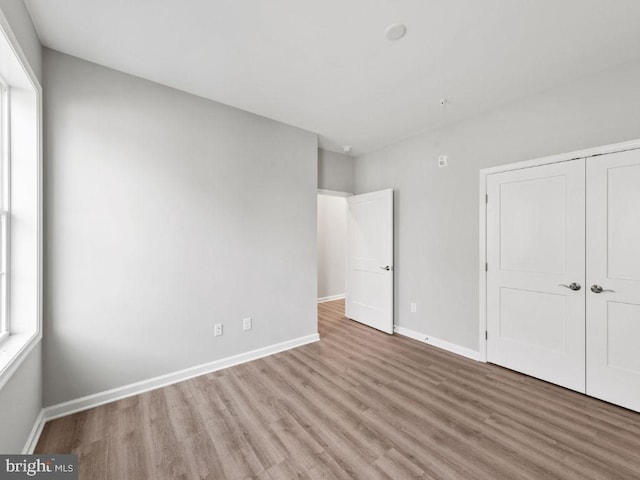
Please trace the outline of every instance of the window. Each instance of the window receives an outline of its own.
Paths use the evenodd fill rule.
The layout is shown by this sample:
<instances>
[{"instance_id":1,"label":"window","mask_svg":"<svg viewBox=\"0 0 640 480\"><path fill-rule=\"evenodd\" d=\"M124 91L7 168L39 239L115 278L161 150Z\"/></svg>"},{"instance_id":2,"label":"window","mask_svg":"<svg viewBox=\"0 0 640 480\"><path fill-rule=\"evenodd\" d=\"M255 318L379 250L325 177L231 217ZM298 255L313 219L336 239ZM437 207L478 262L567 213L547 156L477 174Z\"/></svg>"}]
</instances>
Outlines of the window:
<instances>
[{"instance_id":1,"label":"window","mask_svg":"<svg viewBox=\"0 0 640 480\"><path fill-rule=\"evenodd\" d=\"M41 113L42 91L38 81L4 17L0 14L0 107L0 389L5 384L42 338L41 330L41 195Z\"/></svg>"}]
</instances>

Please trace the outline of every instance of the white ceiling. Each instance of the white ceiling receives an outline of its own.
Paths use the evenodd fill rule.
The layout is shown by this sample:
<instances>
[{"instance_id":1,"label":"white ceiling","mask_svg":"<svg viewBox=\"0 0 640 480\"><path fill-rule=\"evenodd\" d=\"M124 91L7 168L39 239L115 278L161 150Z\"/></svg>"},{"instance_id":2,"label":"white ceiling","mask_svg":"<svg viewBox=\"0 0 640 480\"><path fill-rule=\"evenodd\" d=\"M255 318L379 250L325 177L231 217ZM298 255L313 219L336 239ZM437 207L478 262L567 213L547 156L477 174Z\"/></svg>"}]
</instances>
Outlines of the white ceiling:
<instances>
[{"instance_id":1,"label":"white ceiling","mask_svg":"<svg viewBox=\"0 0 640 480\"><path fill-rule=\"evenodd\" d=\"M640 0L171 0L25 0L44 46L78 57L319 133L323 147L337 151L344 144L354 145L354 155L370 151L416 133L468 118L512 101L640 57ZM405 38L392 43L383 36L387 24L404 22L409 30ZM439 106L441 96L450 99L445 109Z\"/></svg>"}]
</instances>

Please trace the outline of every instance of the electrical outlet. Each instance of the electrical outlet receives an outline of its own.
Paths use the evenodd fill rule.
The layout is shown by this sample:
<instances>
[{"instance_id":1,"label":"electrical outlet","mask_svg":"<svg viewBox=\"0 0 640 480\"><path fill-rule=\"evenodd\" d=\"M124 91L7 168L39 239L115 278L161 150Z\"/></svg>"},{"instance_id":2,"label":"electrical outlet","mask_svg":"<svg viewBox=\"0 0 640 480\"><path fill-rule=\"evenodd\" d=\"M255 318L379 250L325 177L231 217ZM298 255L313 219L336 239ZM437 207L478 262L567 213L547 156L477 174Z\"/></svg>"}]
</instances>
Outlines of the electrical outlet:
<instances>
[{"instance_id":1,"label":"electrical outlet","mask_svg":"<svg viewBox=\"0 0 640 480\"><path fill-rule=\"evenodd\" d=\"M448 165L448 156L444 155L440 155L438 158L438 167L440 168L447 167Z\"/></svg>"},{"instance_id":2,"label":"electrical outlet","mask_svg":"<svg viewBox=\"0 0 640 480\"><path fill-rule=\"evenodd\" d=\"M251 317L248 317L243 319L243 329L244 331L249 330L252 328L252 321Z\"/></svg>"},{"instance_id":3,"label":"electrical outlet","mask_svg":"<svg viewBox=\"0 0 640 480\"><path fill-rule=\"evenodd\" d=\"M219 323L214 325L214 336L219 336L223 335L223 324L221 323Z\"/></svg>"},{"instance_id":4,"label":"electrical outlet","mask_svg":"<svg viewBox=\"0 0 640 480\"><path fill-rule=\"evenodd\" d=\"M417 311L417 304L412 302L411 304L410 302L410 309L411 313L416 313Z\"/></svg>"}]
</instances>

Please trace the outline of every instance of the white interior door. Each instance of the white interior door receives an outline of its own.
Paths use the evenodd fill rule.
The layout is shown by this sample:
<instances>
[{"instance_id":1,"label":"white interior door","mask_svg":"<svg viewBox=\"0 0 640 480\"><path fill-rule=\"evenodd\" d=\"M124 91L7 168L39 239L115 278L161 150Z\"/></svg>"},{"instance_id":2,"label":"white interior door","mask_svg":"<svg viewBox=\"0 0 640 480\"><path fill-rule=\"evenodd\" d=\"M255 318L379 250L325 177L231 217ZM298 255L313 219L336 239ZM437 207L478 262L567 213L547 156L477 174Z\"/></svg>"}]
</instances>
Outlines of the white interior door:
<instances>
[{"instance_id":1,"label":"white interior door","mask_svg":"<svg viewBox=\"0 0 640 480\"><path fill-rule=\"evenodd\" d=\"M640 151L635 150L590 158L587 162L587 277L588 281L587 298L587 394L636 410L640 412Z\"/></svg>"},{"instance_id":2,"label":"white interior door","mask_svg":"<svg viewBox=\"0 0 640 480\"><path fill-rule=\"evenodd\" d=\"M347 265L345 315L349 318L390 334L393 334L393 189L385 190L348 197Z\"/></svg>"},{"instance_id":3,"label":"white interior door","mask_svg":"<svg viewBox=\"0 0 640 480\"><path fill-rule=\"evenodd\" d=\"M567 162L494 174L487 177L488 204L487 209L487 357L488 361L582 392L585 387L585 164L582 159Z\"/></svg>"}]
</instances>

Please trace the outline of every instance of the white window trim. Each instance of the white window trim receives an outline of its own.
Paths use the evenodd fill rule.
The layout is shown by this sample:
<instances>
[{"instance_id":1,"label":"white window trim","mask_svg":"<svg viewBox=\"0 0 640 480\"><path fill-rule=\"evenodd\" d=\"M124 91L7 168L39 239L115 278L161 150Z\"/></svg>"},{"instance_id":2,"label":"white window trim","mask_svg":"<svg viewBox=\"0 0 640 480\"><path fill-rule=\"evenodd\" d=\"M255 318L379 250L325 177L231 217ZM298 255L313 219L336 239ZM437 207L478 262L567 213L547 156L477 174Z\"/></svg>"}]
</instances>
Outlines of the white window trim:
<instances>
[{"instance_id":1,"label":"white window trim","mask_svg":"<svg viewBox=\"0 0 640 480\"><path fill-rule=\"evenodd\" d=\"M10 90L4 79L0 77L0 101L2 118L0 122L0 143L1 147L0 154L0 232L0 343L10 335L11 330L9 310L9 297L10 280L8 276L9 269L10 231L10 163L11 154L10 131Z\"/></svg>"},{"instance_id":2,"label":"white window trim","mask_svg":"<svg viewBox=\"0 0 640 480\"><path fill-rule=\"evenodd\" d=\"M9 257L8 253L10 248L9 243L9 222L10 215L8 211L4 209L0 211L0 345L10 335L11 329L9 310L9 287L10 279L8 278L9 264L8 266Z\"/></svg>"},{"instance_id":3,"label":"white window trim","mask_svg":"<svg viewBox=\"0 0 640 480\"><path fill-rule=\"evenodd\" d=\"M25 331L13 332L9 324L9 335L0 340L0 389L4 386L42 339L42 188L42 88L36 76L18 42L3 12L0 10L0 39L6 47L2 46L3 54L8 49L12 51L25 81L21 87L25 87L34 94L29 122L30 128L29 138L33 138L34 154L30 158L34 161L35 177L31 177L35 184L36 195L35 202L35 216L30 217L35 224L36 266L32 274L35 287L31 289L35 312L35 325ZM10 78L4 78L10 90L13 85ZM3 208L9 207L5 202ZM5 304L9 306L10 298ZM11 100L9 105L14 104Z\"/></svg>"}]
</instances>

